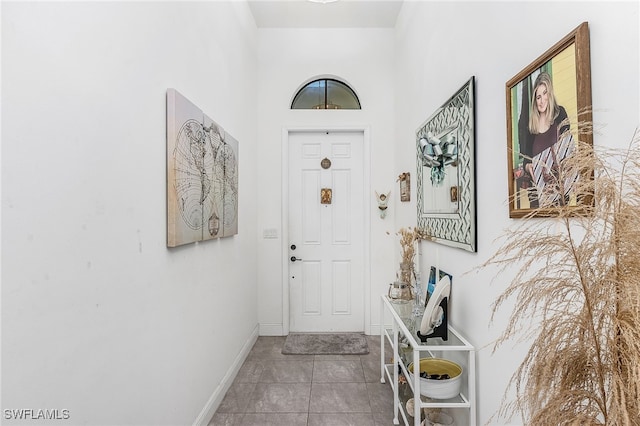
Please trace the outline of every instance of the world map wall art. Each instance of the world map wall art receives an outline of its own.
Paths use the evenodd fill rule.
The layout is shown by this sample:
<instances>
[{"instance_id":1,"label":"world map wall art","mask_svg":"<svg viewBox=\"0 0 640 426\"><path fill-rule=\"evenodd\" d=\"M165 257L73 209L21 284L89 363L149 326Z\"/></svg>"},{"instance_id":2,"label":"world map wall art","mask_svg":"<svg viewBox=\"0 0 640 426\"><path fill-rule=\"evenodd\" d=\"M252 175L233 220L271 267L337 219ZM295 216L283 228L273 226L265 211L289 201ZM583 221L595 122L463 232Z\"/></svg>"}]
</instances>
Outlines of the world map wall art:
<instances>
[{"instance_id":1,"label":"world map wall art","mask_svg":"<svg viewBox=\"0 0 640 426\"><path fill-rule=\"evenodd\" d=\"M167 89L167 246L172 247L234 235L238 233L238 142L200 109L174 89Z\"/></svg>"}]
</instances>

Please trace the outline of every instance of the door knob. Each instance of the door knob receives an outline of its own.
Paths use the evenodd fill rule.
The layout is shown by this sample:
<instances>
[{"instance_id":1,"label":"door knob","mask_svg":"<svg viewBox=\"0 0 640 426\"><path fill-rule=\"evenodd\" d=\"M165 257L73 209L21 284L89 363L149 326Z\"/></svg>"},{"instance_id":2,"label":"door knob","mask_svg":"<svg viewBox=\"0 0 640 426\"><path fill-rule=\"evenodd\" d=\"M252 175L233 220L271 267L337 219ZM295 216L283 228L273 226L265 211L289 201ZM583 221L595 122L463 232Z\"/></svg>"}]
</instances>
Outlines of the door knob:
<instances>
[{"instance_id":1,"label":"door knob","mask_svg":"<svg viewBox=\"0 0 640 426\"><path fill-rule=\"evenodd\" d=\"M298 261L300 261L304 259L298 258L295 257L297 256L291 256L290 260L293 262Z\"/></svg>"}]
</instances>

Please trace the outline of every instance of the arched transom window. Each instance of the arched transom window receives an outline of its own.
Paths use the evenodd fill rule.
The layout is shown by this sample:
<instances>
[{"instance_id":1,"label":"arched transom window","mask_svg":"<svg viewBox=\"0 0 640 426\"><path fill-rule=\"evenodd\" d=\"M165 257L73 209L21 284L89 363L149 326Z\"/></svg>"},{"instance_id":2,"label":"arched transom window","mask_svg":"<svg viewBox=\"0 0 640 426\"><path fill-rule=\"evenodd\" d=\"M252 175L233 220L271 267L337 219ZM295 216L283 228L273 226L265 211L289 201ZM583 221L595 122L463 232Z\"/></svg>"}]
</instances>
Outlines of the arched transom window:
<instances>
[{"instance_id":1,"label":"arched transom window","mask_svg":"<svg viewBox=\"0 0 640 426\"><path fill-rule=\"evenodd\" d=\"M291 109L361 109L361 105L357 96L351 87L344 83L335 79L324 78L315 80L302 87L296 94L291 105Z\"/></svg>"}]
</instances>

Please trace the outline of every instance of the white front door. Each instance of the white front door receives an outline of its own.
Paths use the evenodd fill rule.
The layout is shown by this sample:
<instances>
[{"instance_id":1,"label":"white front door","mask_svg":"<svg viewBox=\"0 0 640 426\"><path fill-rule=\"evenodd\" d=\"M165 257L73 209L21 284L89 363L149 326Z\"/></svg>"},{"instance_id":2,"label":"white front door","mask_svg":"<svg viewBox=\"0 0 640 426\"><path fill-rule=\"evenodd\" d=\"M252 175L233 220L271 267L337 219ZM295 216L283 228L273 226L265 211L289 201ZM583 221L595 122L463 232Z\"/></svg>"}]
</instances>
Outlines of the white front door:
<instances>
[{"instance_id":1,"label":"white front door","mask_svg":"<svg viewBox=\"0 0 640 426\"><path fill-rule=\"evenodd\" d=\"M363 154L364 132L293 132L289 134L289 271L290 331L300 332L343 331L364 331L364 258Z\"/></svg>"}]
</instances>

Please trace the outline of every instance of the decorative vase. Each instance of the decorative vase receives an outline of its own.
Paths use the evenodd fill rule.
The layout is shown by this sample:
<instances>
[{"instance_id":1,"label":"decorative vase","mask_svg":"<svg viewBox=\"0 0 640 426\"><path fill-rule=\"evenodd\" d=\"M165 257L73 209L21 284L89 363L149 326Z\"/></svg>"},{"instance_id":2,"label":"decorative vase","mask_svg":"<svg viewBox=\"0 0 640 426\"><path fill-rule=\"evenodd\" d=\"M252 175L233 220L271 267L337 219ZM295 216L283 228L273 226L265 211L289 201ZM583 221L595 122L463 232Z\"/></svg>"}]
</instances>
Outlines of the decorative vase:
<instances>
[{"instance_id":1,"label":"decorative vase","mask_svg":"<svg viewBox=\"0 0 640 426\"><path fill-rule=\"evenodd\" d=\"M400 265L400 269L397 274L397 279L395 282L390 284L389 293L389 297L393 300L405 303L413 300L414 296L412 289L412 275L413 265L412 263L402 262Z\"/></svg>"},{"instance_id":2,"label":"decorative vase","mask_svg":"<svg viewBox=\"0 0 640 426\"><path fill-rule=\"evenodd\" d=\"M401 262L400 265L400 269L398 273L398 281L411 285L412 281L413 273L413 264L410 262Z\"/></svg>"},{"instance_id":3,"label":"decorative vase","mask_svg":"<svg viewBox=\"0 0 640 426\"><path fill-rule=\"evenodd\" d=\"M415 297L414 301L413 316L421 318L424 312L425 307L425 303L423 295L423 291L420 277L420 273L415 273L415 284L414 289Z\"/></svg>"}]
</instances>

